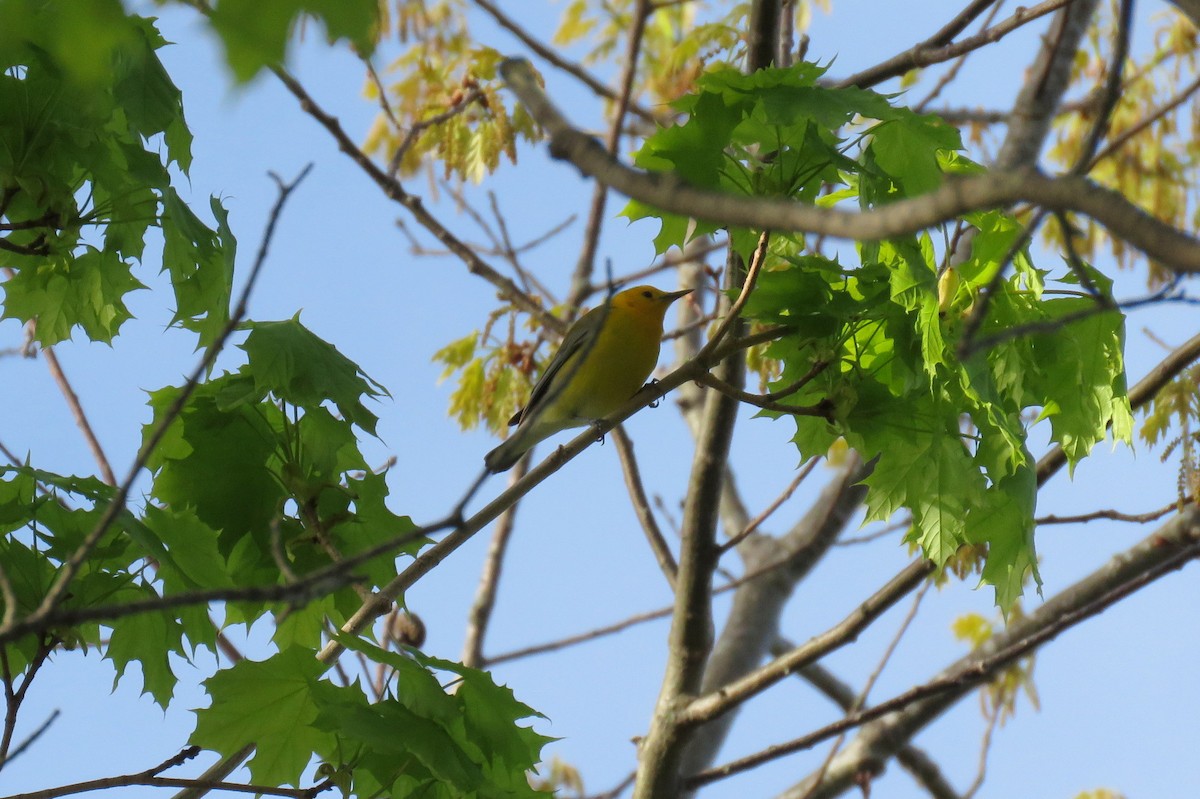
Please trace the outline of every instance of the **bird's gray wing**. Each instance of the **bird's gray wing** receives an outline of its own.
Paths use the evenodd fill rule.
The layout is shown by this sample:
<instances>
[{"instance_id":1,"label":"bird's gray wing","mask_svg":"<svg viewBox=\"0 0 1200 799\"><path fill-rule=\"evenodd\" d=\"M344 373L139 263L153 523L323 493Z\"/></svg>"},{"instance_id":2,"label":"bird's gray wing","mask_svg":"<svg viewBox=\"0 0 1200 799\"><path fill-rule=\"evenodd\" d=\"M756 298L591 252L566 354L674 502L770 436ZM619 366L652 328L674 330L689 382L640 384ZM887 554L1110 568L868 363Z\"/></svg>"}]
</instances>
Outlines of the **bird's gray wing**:
<instances>
[{"instance_id":1,"label":"bird's gray wing","mask_svg":"<svg viewBox=\"0 0 1200 799\"><path fill-rule=\"evenodd\" d=\"M553 396L551 389L556 377L575 354L579 352L584 352L593 345L600 323L597 318L598 314L608 312L605 305L590 311L580 318L569 328L551 362L533 387L528 403L509 420L509 426L513 426L536 414L539 408Z\"/></svg>"}]
</instances>

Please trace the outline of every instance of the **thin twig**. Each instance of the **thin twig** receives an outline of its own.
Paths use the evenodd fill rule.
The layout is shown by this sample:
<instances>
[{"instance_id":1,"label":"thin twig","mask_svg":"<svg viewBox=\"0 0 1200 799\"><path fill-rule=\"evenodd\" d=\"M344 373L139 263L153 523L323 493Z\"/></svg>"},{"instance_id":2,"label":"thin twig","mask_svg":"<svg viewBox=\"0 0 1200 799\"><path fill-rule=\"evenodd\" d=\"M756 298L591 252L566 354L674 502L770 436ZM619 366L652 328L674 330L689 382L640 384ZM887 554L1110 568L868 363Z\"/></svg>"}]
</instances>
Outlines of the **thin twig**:
<instances>
[{"instance_id":1,"label":"thin twig","mask_svg":"<svg viewBox=\"0 0 1200 799\"><path fill-rule=\"evenodd\" d=\"M911 525L911 518L905 518L900 521L887 525L875 532L859 536L840 539L832 545L834 546L850 546L863 544L872 542Z\"/></svg>"},{"instance_id":2,"label":"thin twig","mask_svg":"<svg viewBox=\"0 0 1200 799\"><path fill-rule=\"evenodd\" d=\"M565 323L547 311L512 282L484 261L428 211L419 197L409 194L397 180L373 162L346 133L338 119L321 108L303 86L284 69L276 67L271 70L299 102L302 109L326 129L338 145L381 190L385 196L406 208L421 225L436 238L467 267L469 272L483 278L494 286L505 299L532 315L546 328L560 333L565 332Z\"/></svg>"},{"instance_id":3,"label":"thin twig","mask_svg":"<svg viewBox=\"0 0 1200 799\"><path fill-rule=\"evenodd\" d=\"M1095 511L1090 513L1068 516L1047 515L1034 519L1035 524L1040 525L1083 523L1101 519L1135 523L1145 523L1157 520L1180 508L1177 501L1156 510L1138 514L1128 514L1109 509Z\"/></svg>"},{"instance_id":4,"label":"thin twig","mask_svg":"<svg viewBox=\"0 0 1200 799\"><path fill-rule=\"evenodd\" d=\"M918 590L908 611L889 643L875 668L869 676L848 712L853 713L864 707L871 690L878 680L902 639L914 620L922 601L932 584L926 581ZM844 741L846 733L844 732L837 737L812 782L812 786L803 799L808 799L817 788Z\"/></svg>"},{"instance_id":5,"label":"thin twig","mask_svg":"<svg viewBox=\"0 0 1200 799\"><path fill-rule=\"evenodd\" d=\"M1120 98L1123 72L1129 46L1132 24L1133 0L1120 0L1120 8L1114 34L1113 51L1109 68L1101 94L1101 100L1093 124L1084 140L1070 173L1081 175L1086 174L1100 143L1108 132L1112 114Z\"/></svg>"},{"instance_id":6,"label":"thin twig","mask_svg":"<svg viewBox=\"0 0 1200 799\"><path fill-rule=\"evenodd\" d=\"M476 5L487 13L502 27L509 31L544 61L573 76L585 85L594 93L615 102L619 99L617 93L601 82L580 66L564 58L554 49L539 41L510 17L505 14L490 0L472 0ZM628 110L654 126L665 121L636 103L630 103Z\"/></svg>"},{"instance_id":7,"label":"thin twig","mask_svg":"<svg viewBox=\"0 0 1200 799\"><path fill-rule=\"evenodd\" d=\"M640 471L634 454L632 442L622 427L618 426L611 433L621 464L626 485L634 509L652 551L672 591L674 591L678 567L674 557L655 519L641 479Z\"/></svg>"},{"instance_id":8,"label":"thin twig","mask_svg":"<svg viewBox=\"0 0 1200 799\"><path fill-rule=\"evenodd\" d=\"M1024 621L1020 634L1010 635L988 655L974 654L933 680L908 690L884 702L858 712L806 735L691 776L684 783L692 789L736 774L791 753L807 749L844 731L896 712L927 698L958 693L988 680L996 671L1163 576L1200 556L1200 528L1196 528L1196 513L1174 522L1170 532L1161 531L1109 562L1116 568L1115 582L1088 587L1073 606L1067 598L1057 604L1050 600Z\"/></svg>"},{"instance_id":9,"label":"thin twig","mask_svg":"<svg viewBox=\"0 0 1200 799\"><path fill-rule=\"evenodd\" d=\"M494 608L504 559L515 524L518 503L514 503L501 514L497 521L484 562L483 568L472 606L470 610L461 660L464 665L474 668L483 668L486 659L483 655L483 643ZM526 475L529 460L523 457L516 465L509 478L509 486L513 485Z\"/></svg>"},{"instance_id":10,"label":"thin twig","mask_svg":"<svg viewBox=\"0 0 1200 799\"><path fill-rule=\"evenodd\" d=\"M913 562L865 600L845 618L788 654L777 658L753 672L724 686L718 691L694 700L679 715L678 723L689 726L698 725L718 716L765 690L798 669L849 643L888 609L923 582L935 569L929 561L919 560Z\"/></svg>"},{"instance_id":11,"label":"thin twig","mask_svg":"<svg viewBox=\"0 0 1200 799\"><path fill-rule=\"evenodd\" d=\"M605 148L611 155L617 156L625 117L630 105L647 19L651 11L649 0L636 0L632 9L633 19L628 32L626 49L617 97L605 142ZM608 187L597 181L594 185L580 254L572 277L568 303L574 306L583 300L589 290L596 252L604 219L608 193Z\"/></svg>"},{"instance_id":12,"label":"thin twig","mask_svg":"<svg viewBox=\"0 0 1200 799\"><path fill-rule=\"evenodd\" d=\"M946 779L938 765L922 750L910 744L897 751L897 758L902 766L909 771L922 787L935 799L962 799ZM834 702L845 712L851 712L859 693L819 664L811 664L797 674ZM796 644L780 638L772 648L772 652L777 655L794 649Z\"/></svg>"},{"instance_id":13,"label":"thin twig","mask_svg":"<svg viewBox=\"0 0 1200 799\"><path fill-rule=\"evenodd\" d=\"M821 458L813 457L808 460L798 472L796 476L780 495L757 516L753 519L739 532L721 545L719 549L722 554L735 547L742 541L757 530L765 520L769 518L784 502L788 500L803 481L812 471L819 462Z\"/></svg>"},{"instance_id":14,"label":"thin twig","mask_svg":"<svg viewBox=\"0 0 1200 799\"><path fill-rule=\"evenodd\" d=\"M486 665L490 667L499 663L555 651L617 633L634 626L651 621L669 617L673 610L673 606L667 606L655 610L633 615L615 623L578 634L544 643L510 651L487 659ZM771 573L786 565L786 561L779 560L767 566L714 588L712 594L717 595L731 591Z\"/></svg>"},{"instance_id":15,"label":"thin twig","mask_svg":"<svg viewBox=\"0 0 1200 799\"><path fill-rule=\"evenodd\" d=\"M830 419L833 409L833 404L827 400L823 400L814 405L808 406L803 406L777 402L769 400L763 395L751 393L733 386L711 374L706 374L698 377L697 382L742 402L768 410L798 416L815 416Z\"/></svg>"},{"instance_id":16,"label":"thin twig","mask_svg":"<svg viewBox=\"0 0 1200 799\"><path fill-rule=\"evenodd\" d=\"M863 211L821 208L776 198L750 197L696 187L670 173L645 171L631 167L611 157L596 140L571 125L537 83L527 62L509 59L499 66L509 86L548 133L550 156L570 162L586 175L602 181L627 196L669 212L732 226L743 226L780 231L798 231L857 240L879 240L908 234L975 210L1028 202L1047 208L1069 209L1090 216L1114 234L1171 270L1182 273L1200 272L1200 240L1147 214L1122 195L1077 175L1050 177L1028 167L1002 169L966 177L950 176L932 191Z\"/></svg>"},{"instance_id":17,"label":"thin twig","mask_svg":"<svg viewBox=\"0 0 1200 799\"><path fill-rule=\"evenodd\" d=\"M889 79L902 75L912 69L932 65L953 59L998 41L1019 28L1068 4L1074 0L1047 0L1030 8L1020 7L1008 18L974 36L952 43L944 43L936 40L938 35L880 63L838 82L839 87L855 86L869 88ZM981 12L980 2L971 6Z\"/></svg>"},{"instance_id":18,"label":"thin twig","mask_svg":"<svg viewBox=\"0 0 1200 799\"><path fill-rule=\"evenodd\" d=\"M446 110L427 118L414 123L410 126L404 138L397 147L389 162L388 174L392 177L396 176L408 151L420 136L427 130L442 124L467 111L471 106L484 100L485 96L481 89L472 89L461 97L459 101Z\"/></svg>"},{"instance_id":19,"label":"thin twig","mask_svg":"<svg viewBox=\"0 0 1200 799\"><path fill-rule=\"evenodd\" d=\"M336 786L332 777L309 788L287 788L265 785L234 783L218 780L170 778L132 774L121 776L97 779L54 788L36 791L0 798L5 799L48 799L99 790L136 786L196 789L226 791L236 793L283 797L294 799L310 799Z\"/></svg>"},{"instance_id":20,"label":"thin twig","mask_svg":"<svg viewBox=\"0 0 1200 799\"><path fill-rule=\"evenodd\" d=\"M52 347L44 347L42 353L46 365L59 388L97 464L104 482L110 485L116 485L117 481L107 457L84 411L80 400L66 376Z\"/></svg>"},{"instance_id":21,"label":"thin twig","mask_svg":"<svg viewBox=\"0 0 1200 799\"><path fill-rule=\"evenodd\" d=\"M986 31L1003 5L1003 0L978 0L964 10L960 16L964 17L970 14L969 18L961 20L957 19L952 22L956 27L947 26L952 30L944 40L947 44L977 16L979 12L990 5L990 11L981 24L981 28ZM919 102L913 107L915 111L921 112L957 77L969 57L970 51L958 57L949 69L940 77L931 91Z\"/></svg>"},{"instance_id":22,"label":"thin twig","mask_svg":"<svg viewBox=\"0 0 1200 799\"><path fill-rule=\"evenodd\" d=\"M724 316L717 329L697 354L697 358L706 358L717 345L718 346L739 319L742 310L748 301L763 267L770 238L770 230L763 230L760 234L745 277L738 296Z\"/></svg>"},{"instance_id":23,"label":"thin twig","mask_svg":"<svg viewBox=\"0 0 1200 799\"><path fill-rule=\"evenodd\" d=\"M997 707L990 715L988 723L981 740L978 765L976 775L971 784L963 795L963 799L973 799L982 786L986 776L988 758L994 733L999 722L1000 712Z\"/></svg>"},{"instance_id":24,"label":"thin twig","mask_svg":"<svg viewBox=\"0 0 1200 799\"><path fill-rule=\"evenodd\" d=\"M1107 144L1094 155L1088 163L1085 172L1089 172L1100 162L1110 157L1119 150L1133 138L1177 108L1185 102L1200 89L1200 75L1162 105L1154 109L1141 119L1119 134L1110 139Z\"/></svg>"}]
</instances>

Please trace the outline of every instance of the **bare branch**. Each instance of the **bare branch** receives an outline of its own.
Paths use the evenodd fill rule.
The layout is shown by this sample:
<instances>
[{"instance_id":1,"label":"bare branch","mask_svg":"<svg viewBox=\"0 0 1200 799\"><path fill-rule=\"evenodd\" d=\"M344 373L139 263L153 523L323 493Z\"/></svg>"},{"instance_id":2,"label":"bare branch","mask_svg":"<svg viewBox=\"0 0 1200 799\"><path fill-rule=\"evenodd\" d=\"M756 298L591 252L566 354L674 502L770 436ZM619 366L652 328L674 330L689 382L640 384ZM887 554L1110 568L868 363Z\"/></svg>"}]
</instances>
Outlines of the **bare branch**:
<instances>
[{"instance_id":1,"label":"bare branch","mask_svg":"<svg viewBox=\"0 0 1200 799\"><path fill-rule=\"evenodd\" d=\"M936 763L922 750L910 744L900 749L896 756L900 763L934 799L963 799L949 783ZM819 664L813 664L800 670L797 674L831 699L844 711L851 712L859 693ZM796 647L792 642L781 639L772 648L773 653L780 655Z\"/></svg>"},{"instance_id":2,"label":"bare branch","mask_svg":"<svg viewBox=\"0 0 1200 799\"><path fill-rule=\"evenodd\" d=\"M804 666L849 643L872 622L921 583L934 569L928 561L915 561L867 599L845 619L786 655L775 659L755 672L725 686L718 691L695 700L684 710L678 714L678 723L682 725L697 725L716 718L773 685Z\"/></svg>"},{"instance_id":3,"label":"bare branch","mask_svg":"<svg viewBox=\"0 0 1200 799\"><path fill-rule=\"evenodd\" d=\"M854 726L874 721L862 730L854 744L831 766L828 776L813 795L817 799L829 799L852 787L861 773L878 774L892 754L975 686L987 681L999 670L1155 580L1200 557L1200 510L1192 506L1130 549L1116 555L1102 567L1045 602L1026 617L1012 621L1009 627L931 680L853 717L772 749L694 777L696 785L712 781L789 752L799 751L839 732L847 724ZM811 786L797 785L784 795L790 799L806 795Z\"/></svg>"},{"instance_id":4,"label":"bare branch","mask_svg":"<svg viewBox=\"0 0 1200 799\"><path fill-rule=\"evenodd\" d=\"M598 142L572 127L538 87L527 62L507 60L500 67L510 87L549 134L551 156L570 161L584 173L631 197L666 211L722 224L812 233L857 240L876 240L906 235L971 211L1025 201L1051 209L1073 210L1089 216L1154 259L1177 272L1200 272L1200 241L1152 217L1127 201L1123 196L1078 176L1048 177L1033 169L1002 170L971 177L950 177L935 191L864 212L819 208L784 200L740 196L693 187L672 173L647 172L629 167L609 156Z\"/></svg>"},{"instance_id":5,"label":"bare branch","mask_svg":"<svg viewBox=\"0 0 1200 799\"><path fill-rule=\"evenodd\" d=\"M536 303L517 286L484 261L428 211L420 198L407 192L399 182L377 166L355 143L345 132L338 119L322 109L295 78L281 68L271 68L275 75L298 100L302 109L326 129L345 153L377 184L385 196L406 208L416 220L464 264L470 273L483 278L493 285L504 298L533 316L546 328L560 333L565 332L565 323Z\"/></svg>"},{"instance_id":6,"label":"bare branch","mask_svg":"<svg viewBox=\"0 0 1200 799\"><path fill-rule=\"evenodd\" d=\"M647 20L652 11L648 0L637 0L632 9L633 20L628 32L626 50L616 99L605 142L606 149L614 158L617 154L626 114L629 109ZM581 250L572 278L568 302L573 306L579 304L589 291L597 247L605 215L608 192L604 184L597 182L594 186Z\"/></svg>"},{"instance_id":7,"label":"bare branch","mask_svg":"<svg viewBox=\"0 0 1200 799\"><path fill-rule=\"evenodd\" d=\"M640 472L633 450L633 443L622 427L618 426L611 432L621 463L626 485L635 512L658 564L673 592L675 588L678 567L673 555L654 517L641 479Z\"/></svg>"},{"instance_id":8,"label":"bare branch","mask_svg":"<svg viewBox=\"0 0 1200 799\"><path fill-rule=\"evenodd\" d=\"M498 520L485 558L483 570L472 607L469 613L466 635L461 659L463 664L475 668L481 668L485 660L483 653L483 642L495 603L503 562L514 526L518 505L514 503L502 513ZM522 458L516 465L509 478L509 486L520 480L527 472L528 459Z\"/></svg>"},{"instance_id":9,"label":"bare branch","mask_svg":"<svg viewBox=\"0 0 1200 799\"><path fill-rule=\"evenodd\" d=\"M104 482L110 485L116 485L117 481L108 459L93 430L77 394L66 377L52 347L45 347L42 352L47 367L60 390L97 464Z\"/></svg>"},{"instance_id":10,"label":"bare branch","mask_svg":"<svg viewBox=\"0 0 1200 799\"><path fill-rule=\"evenodd\" d=\"M1101 519L1137 523L1145 523L1159 519L1174 511L1179 511L1179 502L1175 501L1159 509L1141 514L1128 514L1109 509L1098 510L1090 513L1068 516L1048 515L1034 519L1036 524L1041 525L1083 523Z\"/></svg>"},{"instance_id":11,"label":"bare branch","mask_svg":"<svg viewBox=\"0 0 1200 799\"><path fill-rule=\"evenodd\" d=\"M741 531L722 544L719 551L723 554L735 547L758 529L783 503L787 501L820 461L816 456L808 460L799 470L791 482L778 497L757 516L746 524Z\"/></svg>"},{"instance_id":12,"label":"bare branch","mask_svg":"<svg viewBox=\"0 0 1200 799\"><path fill-rule=\"evenodd\" d=\"M559 650L578 644L615 634L631 627L647 622L669 617L673 610L673 605L634 615L620 621L593 630L548 642L511 651L487 659L485 664L489 667L499 663ZM723 585L714 588L712 593L716 595L730 591L760 579L783 567L783 563L775 562Z\"/></svg>"},{"instance_id":13,"label":"bare branch","mask_svg":"<svg viewBox=\"0 0 1200 799\"><path fill-rule=\"evenodd\" d=\"M471 0L480 8L486 12L502 27L509 31L538 56L555 67L575 77L597 95L615 102L619 101L619 94L594 77L584 69L562 57L558 52L536 39L510 17L505 14L490 0ZM629 111L653 125L657 125L665 121L636 103L630 102Z\"/></svg>"},{"instance_id":14,"label":"bare branch","mask_svg":"<svg viewBox=\"0 0 1200 799\"><path fill-rule=\"evenodd\" d=\"M952 39L990 4L977 2L971 4L953 21L929 39L875 66L840 81L837 85L867 88L903 74L912 69L928 66L957 58L972 51L994 43L1015 30L1074 1L1070 0L1047 0L1031 8L1019 7L1012 16L998 24L960 42L951 44Z\"/></svg>"},{"instance_id":15,"label":"bare branch","mask_svg":"<svg viewBox=\"0 0 1200 799\"><path fill-rule=\"evenodd\" d=\"M1133 0L1120 0L1120 6L1109 68L1101 94L1101 101L1092 126L1085 138L1071 172L1075 174L1086 174L1092 162L1097 149L1107 133L1111 122L1111 118L1120 96L1124 66L1128 53L1132 24Z\"/></svg>"}]
</instances>

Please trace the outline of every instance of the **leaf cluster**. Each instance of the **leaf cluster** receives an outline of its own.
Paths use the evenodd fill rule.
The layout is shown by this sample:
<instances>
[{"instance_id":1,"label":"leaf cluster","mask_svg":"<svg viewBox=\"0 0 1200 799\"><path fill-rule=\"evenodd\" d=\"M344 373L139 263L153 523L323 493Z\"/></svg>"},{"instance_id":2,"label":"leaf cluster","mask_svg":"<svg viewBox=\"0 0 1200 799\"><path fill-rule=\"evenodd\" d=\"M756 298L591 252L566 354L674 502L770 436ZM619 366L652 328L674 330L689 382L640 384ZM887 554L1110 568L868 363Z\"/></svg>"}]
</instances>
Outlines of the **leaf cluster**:
<instances>
[{"instance_id":1,"label":"leaf cluster","mask_svg":"<svg viewBox=\"0 0 1200 799\"><path fill-rule=\"evenodd\" d=\"M378 664L388 693L370 698L358 684L335 684L317 655L332 628L343 626L369 596L396 576L396 557L413 556L426 543L409 518L389 509L386 474L371 470L359 446L379 421L370 404L388 392L345 355L294 319L244 322L232 333L246 360L239 369L148 392L152 418L141 433L149 484L139 508L127 507L123 493L93 477L61 476L26 464L0 467L0 620L18 622L40 611L71 560L83 560L50 617L67 621L0 643L10 718L16 715L13 685L27 686L42 663L76 649L98 649L114 666L116 680L140 671L144 691L165 708L175 696L177 662L213 652L228 626L272 619L274 656L221 669L206 683L211 705L198 711L194 743L227 754L255 744L251 773L265 784L297 783L316 757L319 776L357 796L525 796L534 793L526 778L546 739L522 725L537 715L483 673L410 650L395 652L342 634L339 643ZM113 343L130 315L123 298L140 287L133 266L151 260L146 244L159 235L175 324L196 334L200 348L211 348L232 330L231 302L237 244L225 211L214 199L211 228L183 201L171 181L190 166L190 140L180 95L155 54L166 43L151 20L126 14L119 0L0 0L0 248L12 276L3 284L4 316L35 324L37 342L50 346L80 330L91 339ZM224 0L210 10L234 71L242 80L282 61L297 22L312 14L323 19L332 38L347 38L364 53L375 39L379 7L373 0L349 4L299 0L264 4ZM324 589L274 600L297 580L368 550L383 552ZM218 607L206 600L217 591L232 597Z\"/></svg>"},{"instance_id":2,"label":"leaf cluster","mask_svg":"<svg viewBox=\"0 0 1200 799\"><path fill-rule=\"evenodd\" d=\"M205 681L213 704L200 712L192 743L229 755L250 741L256 742L256 753L248 765L255 784L298 785L314 754L322 760L316 775L329 779L348 796L503 797L537 796L524 776L537 762L541 747L550 740L516 723L537 715L484 672L427 656L414 648L392 653L354 637L339 637L339 641L390 670L389 694L371 702L358 684L338 686L323 678L326 668L309 649L294 645L263 661L243 661ZM436 678L438 673L452 675L455 690L449 690Z\"/></svg>"},{"instance_id":3,"label":"leaf cluster","mask_svg":"<svg viewBox=\"0 0 1200 799\"><path fill-rule=\"evenodd\" d=\"M998 605L1011 608L1029 577L1037 578L1033 532L1036 474L1026 442L1031 412L1051 423L1050 437L1075 465L1112 428L1114 439L1128 441L1132 427L1123 367L1123 316L1104 301L1109 287L1092 274L1088 282L1100 297L1076 289L1081 279L1069 269L1060 280L1065 296L1046 294L1047 270L1035 267L1020 244L1022 227L1010 216L995 211L971 214L944 229L939 243L931 233L858 244L849 266L796 235L772 235L768 261L744 312L755 323L787 329L765 352L779 364L767 387L799 406L829 403L832 418L796 414L794 441L802 460L822 454L841 439L875 463L867 484L867 520L886 519L903 509L913 515L909 537L940 567L967 545L987 552L981 579L995 587ZM820 68L803 64L746 75L718 68L699 78L697 92L677 103L687 121L647 138L636 159L646 169L670 170L699 186L747 195L788 197L798 202L869 208L933 189L950 173L980 169L960 156L958 133L933 117L915 114L870 91L819 86ZM661 252L712 229L633 201L624 212L632 218L654 217L661 224L656 243ZM730 230L734 244L747 260L758 231ZM964 341L964 332L985 292L990 300L978 331Z\"/></svg>"},{"instance_id":4,"label":"leaf cluster","mask_svg":"<svg viewBox=\"0 0 1200 799\"><path fill-rule=\"evenodd\" d=\"M175 323L197 333L201 347L210 345L227 322L234 246L220 203L211 203L218 229L209 229L181 200L172 185L170 166L186 172L191 162L191 135L186 126L180 94L155 54L166 43L149 20L125 14L117 0L84 0L71 4L4 0L5 29L0 38L0 162L0 244L13 275L4 285L4 317L27 322L37 318L35 337L43 346L66 340L77 327L92 340L110 342L130 316L124 297L145 286L131 273L135 263L143 259L149 229L157 228L165 239L162 267L169 274L175 293Z\"/></svg>"},{"instance_id":5,"label":"leaf cluster","mask_svg":"<svg viewBox=\"0 0 1200 799\"><path fill-rule=\"evenodd\" d=\"M412 175L429 161L441 162L444 177L478 183L498 168L503 157L516 164L518 139L535 140L536 126L521 106L512 106L502 92L496 69L504 56L493 48L478 43L470 31L460 0L439 0L433 3L400 2L390 22L407 48L383 70L388 82L368 85L368 96L384 104L385 112L378 117L367 136L364 151L385 156L400 175Z\"/></svg>"}]
</instances>

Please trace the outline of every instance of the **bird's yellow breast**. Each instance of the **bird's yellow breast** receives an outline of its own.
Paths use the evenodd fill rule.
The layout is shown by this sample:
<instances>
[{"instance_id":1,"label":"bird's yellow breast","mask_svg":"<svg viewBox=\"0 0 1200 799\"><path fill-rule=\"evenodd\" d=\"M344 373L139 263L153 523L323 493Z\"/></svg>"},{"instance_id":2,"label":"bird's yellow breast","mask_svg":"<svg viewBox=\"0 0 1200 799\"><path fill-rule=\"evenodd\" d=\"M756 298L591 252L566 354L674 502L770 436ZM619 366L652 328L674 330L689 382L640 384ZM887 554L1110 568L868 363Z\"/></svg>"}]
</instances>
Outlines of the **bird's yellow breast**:
<instances>
[{"instance_id":1,"label":"bird's yellow breast","mask_svg":"<svg viewBox=\"0 0 1200 799\"><path fill-rule=\"evenodd\" d=\"M584 346L564 364L559 373L564 384L560 394L551 401L542 421L551 425L570 420L578 422L595 420L610 414L631 398L646 381L657 363L662 332L662 322L650 315L613 305L609 307L598 334L590 346Z\"/></svg>"}]
</instances>

